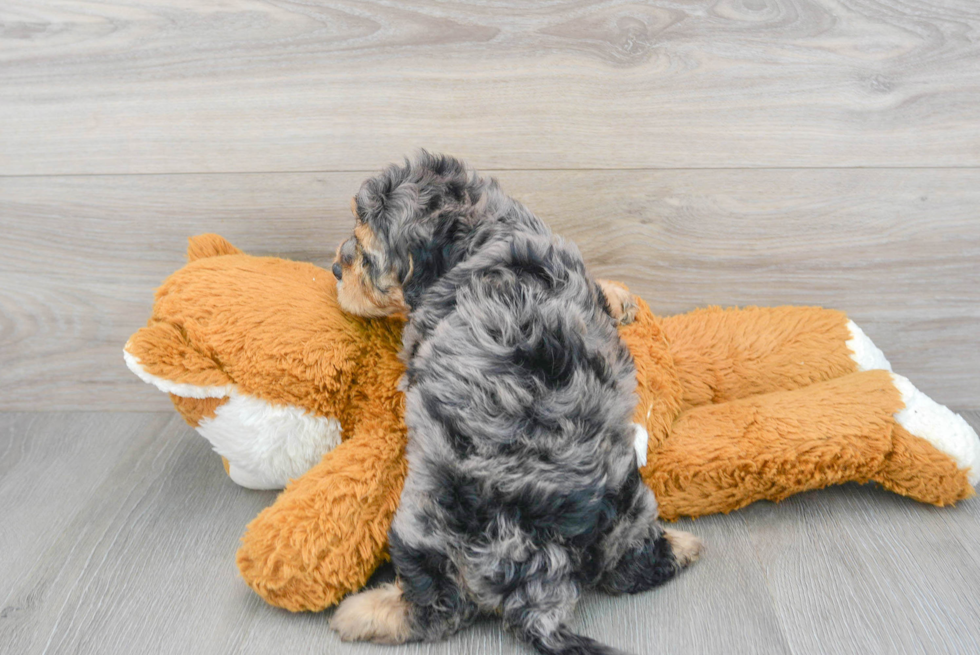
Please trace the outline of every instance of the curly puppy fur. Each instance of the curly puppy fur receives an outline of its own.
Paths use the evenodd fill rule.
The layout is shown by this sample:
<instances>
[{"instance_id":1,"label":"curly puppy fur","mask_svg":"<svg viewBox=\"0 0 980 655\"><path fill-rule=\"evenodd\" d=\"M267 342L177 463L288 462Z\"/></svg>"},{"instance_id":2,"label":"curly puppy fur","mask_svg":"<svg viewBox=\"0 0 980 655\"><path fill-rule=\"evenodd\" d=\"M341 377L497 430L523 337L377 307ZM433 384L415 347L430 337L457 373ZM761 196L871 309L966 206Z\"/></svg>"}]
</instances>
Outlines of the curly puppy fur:
<instances>
[{"instance_id":1,"label":"curly puppy fur","mask_svg":"<svg viewBox=\"0 0 980 655\"><path fill-rule=\"evenodd\" d=\"M617 335L616 320L630 318L630 294L610 288L614 306L587 272L577 247L557 237L523 205L504 194L493 179L481 178L456 159L422 153L414 161L392 166L363 184L354 201L355 235L340 246L335 266L341 305L349 312L369 317L407 311L409 319L403 339L409 472L389 537L398 582L352 596L339 606L330 623L343 638L395 643L411 640L438 640L471 623L479 614L499 614L508 628L546 655L618 652L570 631L565 625L584 587L597 587L614 594L642 592L668 580L697 557L700 546L694 537L661 529L654 495L640 480L634 450L635 369L629 352Z\"/></svg>"}]
</instances>

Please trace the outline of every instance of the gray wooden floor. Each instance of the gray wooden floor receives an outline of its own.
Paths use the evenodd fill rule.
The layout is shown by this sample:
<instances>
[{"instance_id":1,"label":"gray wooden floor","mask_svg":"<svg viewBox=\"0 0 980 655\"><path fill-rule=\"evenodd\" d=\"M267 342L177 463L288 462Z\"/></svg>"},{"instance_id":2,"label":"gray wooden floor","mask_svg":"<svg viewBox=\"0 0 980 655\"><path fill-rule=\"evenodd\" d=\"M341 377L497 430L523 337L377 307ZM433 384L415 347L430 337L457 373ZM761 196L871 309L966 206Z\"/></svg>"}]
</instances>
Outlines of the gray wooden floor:
<instances>
[{"instance_id":1,"label":"gray wooden floor","mask_svg":"<svg viewBox=\"0 0 980 655\"><path fill-rule=\"evenodd\" d=\"M0 414L0 632L0 653L350 653L460 654L526 652L495 622L488 620L444 643L393 648L340 643L327 627L327 614L292 614L266 606L238 577L233 555L244 524L275 497L273 493L242 490L228 480L206 442L171 413L58 412ZM872 486L850 485L796 496L780 504L760 503L732 514L679 523L703 538L708 548L701 562L661 589L634 597L585 596L574 623L576 629L633 653L977 653L980 644L980 499L943 509L921 505ZM966 417L980 427L980 412Z\"/></svg>"},{"instance_id":2,"label":"gray wooden floor","mask_svg":"<svg viewBox=\"0 0 980 655\"><path fill-rule=\"evenodd\" d=\"M465 156L579 245L595 274L624 280L660 313L683 312L702 305L821 304L847 310L906 376L942 404L980 410L980 5L973 0L580 0L525 3L508 0L226 0L216 3L169 0L3 0L0 17L0 653L525 653L491 621L442 645L387 649L337 644L321 615L292 615L264 605L237 577L233 558L243 526L274 496L232 486L204 442L178 420L165 397L130 375L121 362L122 344L148 317L154 288L181 263L187 235L216 230L247 251L326 263L351 224L347 200L368 174L420 146ZM579 630L636 653L980 653L980 499L945 509L925 507L870 487L846 486L689 524L709 545L703 562L661 591L626 600L587 596L576 619Z\"/></svg>"}]
</instances>

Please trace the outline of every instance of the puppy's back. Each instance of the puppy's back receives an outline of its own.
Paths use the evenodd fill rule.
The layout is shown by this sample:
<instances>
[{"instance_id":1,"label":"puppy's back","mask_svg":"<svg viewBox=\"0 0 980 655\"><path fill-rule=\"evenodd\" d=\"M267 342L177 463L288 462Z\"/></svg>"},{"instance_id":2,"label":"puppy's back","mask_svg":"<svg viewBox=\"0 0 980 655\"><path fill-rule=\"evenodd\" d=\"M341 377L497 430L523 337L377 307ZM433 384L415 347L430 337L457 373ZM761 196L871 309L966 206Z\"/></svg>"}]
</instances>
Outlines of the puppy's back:
<instances>
[{"instance_id":1,"label":"puppy's back","mask_svg":"<svg viewBox=\"0 0 980 655\"><path fill-rule=\"evenodd\" d=\"M427 300L422 310L441 314L425 336L421 335L408 367L408 421L421 452L437 477L461 494L449 507L461 527L482 533L488 523L510 510L530 532L554 532L559 539L598 528L607 486L619 484L633 456L631 415L634 408L635 372L631 358L603 304L601 293L588 275L576 247L550 235L518 233L494 243L449 274Z\"/></svg>"}]
</instances>

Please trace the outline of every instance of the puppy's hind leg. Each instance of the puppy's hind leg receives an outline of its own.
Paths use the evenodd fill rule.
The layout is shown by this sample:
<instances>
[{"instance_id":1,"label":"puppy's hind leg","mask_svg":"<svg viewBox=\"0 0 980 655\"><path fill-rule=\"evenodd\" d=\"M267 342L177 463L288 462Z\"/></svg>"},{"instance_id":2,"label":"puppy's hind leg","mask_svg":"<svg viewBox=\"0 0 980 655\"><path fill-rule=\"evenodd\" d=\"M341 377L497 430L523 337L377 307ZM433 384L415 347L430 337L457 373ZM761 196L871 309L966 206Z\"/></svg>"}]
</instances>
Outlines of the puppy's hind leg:
<instances>
[{"instance_id":1,"label":"puppy's hind leg","mask_svg":"<svg viewBox=\"0 0 980 655\"><path fill-rule=\"evenodd\" d=\"M389 549L398 577L397 582L351 596L343 601L331 619L330 626L346 641L372 641L377 643L396 644L412 641L437 641L472 623L478 613L477 607L465 594L452 577L453 567L444 552L423 544L408 545L393 529L389 534Z\"/></svg>"},{"instance_id":2,"label":"puppy's hind leg","mask_svg":"<svg viewBox=\"0 0 980 655\"><path fill-rule=\"evenodd\" d=\"M457 569L443 549L441 541L429 541L422 535L410 530L403 536L398 530L392 529L389 534L389 551L404 591L404 598L410 603L409 622L416 639L427 641L436 641L453 634L472 623L479 613L475 603L457 581ZM407 520L403 520L401 525L412 524Z\"/></svg>"},{"instance_id":3,"label":"puppy's hind leg","mask_svg":"<svg viewBox=\"0 0 980 655\"><path fill-rule=\"evenodd\" d=\"M604 572L598 583L600 588L612 594L639 593L663 584L699 558L702 547L700 540L692 534L680 531L662 528L656 520L656 502L650 489L638 481L632 484L633 512L638 517L634 524L625 524L611 533L604 547L610 560L616 563Z\"/></svg>"},{"instance_id":4,"label":"puppy's hind leg","mask_svg":"<svg viewBox=\"0 0 980 655\"><path fill-rule=\"evenodd\" d=\"M698 559L702 546L697 537L688 533L669 529L660 531L659 535L645 540L626 551L614 568L605 573L599 586L610 594L634 594L649 590L670 580L683 569Z\"/></svg>"},{"instance_id":5,"label":"puppy's hind leg","mask_svg":"<svg viewBox=\"0 0 980 655\"><path fill-rule=\"evenodd\" d=\"M337 632L343 641L373 641L378 643L397 644L403 643L413 638L413 633L409 620L410 608L408 602L404 600L401 586L396 582L348 596L339 606L330 620L330 627Z\"/></svg>"}]
</instances>

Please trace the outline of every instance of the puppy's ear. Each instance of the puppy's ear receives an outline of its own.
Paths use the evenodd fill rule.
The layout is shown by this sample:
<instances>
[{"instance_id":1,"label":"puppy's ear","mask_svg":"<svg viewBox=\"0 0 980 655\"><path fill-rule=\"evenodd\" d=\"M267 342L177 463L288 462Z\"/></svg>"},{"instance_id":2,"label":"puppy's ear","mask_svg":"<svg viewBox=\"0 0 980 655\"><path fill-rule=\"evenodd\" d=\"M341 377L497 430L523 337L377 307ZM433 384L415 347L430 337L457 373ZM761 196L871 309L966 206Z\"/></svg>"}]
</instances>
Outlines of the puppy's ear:
<instances>
[{"instance_id":1,"label":"puppy's ear","mask_svg":"<svg viewBox=\"0 0 980 655\"><path fill-rule=\"evenodd\" d=\"M420 238L408 240L409 244L406 255L402 257L405 262L410 262L410 266L404 266L400 276L404 298L410 307L415 307L426 290L445 273L469 255L476 227L464 214L442 213L434 223L429 223L424 235L416 233ZM408 269L412 269L412 275L408 275Z\"/></svg>"},{"instance_id":2,"label":"puppy's ear","mask_svg":"<svg viewBox=\"0 0 980 655\"><path fill-rule=\"evenodd\" d=\"M435 273L435 264L430 249L421 242L409 248L406 258L408 262L408 267L400 277L404 300L411 309L416 307L424 293L438 277Z\"/></svg>"}]
</instances>

